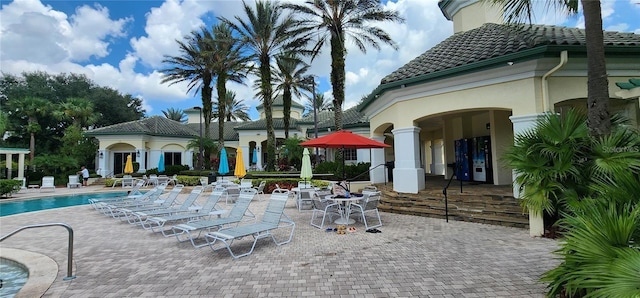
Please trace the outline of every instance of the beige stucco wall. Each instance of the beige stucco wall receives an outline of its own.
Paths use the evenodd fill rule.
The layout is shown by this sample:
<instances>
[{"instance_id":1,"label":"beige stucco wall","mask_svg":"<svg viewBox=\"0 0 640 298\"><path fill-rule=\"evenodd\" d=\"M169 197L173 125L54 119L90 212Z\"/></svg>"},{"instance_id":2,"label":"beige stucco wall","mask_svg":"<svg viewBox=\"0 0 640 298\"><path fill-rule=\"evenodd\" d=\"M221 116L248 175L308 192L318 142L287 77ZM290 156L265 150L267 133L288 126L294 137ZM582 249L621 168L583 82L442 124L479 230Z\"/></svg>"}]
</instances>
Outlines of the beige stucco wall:
<instances>
[{"instance_id":1,"label":"beige stucco wall","mask_svg":"<svg viewBox=\"0 0 640 298\"><path fill-rule=\"evenodd\" d=\"M497 7L491 6L487 3L477 2L461 9L453 16L454 32L467 31L481 26L485 23L501 23L502 21L501 12ZM471 2L473 1L459 0L454 0L461 2Z\"/></svg>"}]
</instances>

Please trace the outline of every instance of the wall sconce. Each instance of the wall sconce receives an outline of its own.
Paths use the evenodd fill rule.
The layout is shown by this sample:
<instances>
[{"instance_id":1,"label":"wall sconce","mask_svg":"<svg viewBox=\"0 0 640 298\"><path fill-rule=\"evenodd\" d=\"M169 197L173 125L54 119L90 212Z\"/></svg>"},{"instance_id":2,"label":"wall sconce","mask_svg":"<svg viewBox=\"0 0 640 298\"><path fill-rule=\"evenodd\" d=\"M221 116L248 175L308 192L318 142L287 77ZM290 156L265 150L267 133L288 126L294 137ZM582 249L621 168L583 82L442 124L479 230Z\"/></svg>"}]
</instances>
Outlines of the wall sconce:
<instances>
[{"instance_id":1,"label":"wall sconce","mask_svg":"<svg viewBox=\"0 0 640 298\"><path fill-rule=\"evenodd\" d=\"M101 160L104 156L103 152L99 152L99 157Z\"/></svg>"},{"instance_id":2,"label":"wall sconce","mask_svg":"<svg viewBox=\"0 0 640 298\"><path fill-rule=\"evenodd\" d=\"M140 157L140 151L138 150L136 150L136 157Z\"/></svg>"},{"instance_id":3,"label":"wall sconce","mask_svg":"<svg viewBox=\"0 0 640 298\"><path fill-rule=\"evenodd\" d=\"M486 125L485 125L487 130L490 130L490 123L486 123Z\"/></svg>"},{"instance_id":4,"label":"wall sconce","mask_svg":"<svg viewBox=\"0 0 640 298\"><path fill-rule=\"evenodd\" d=\"M260 152L260 147L256 147L257 152Z\"/></svg>"}]
</instances>

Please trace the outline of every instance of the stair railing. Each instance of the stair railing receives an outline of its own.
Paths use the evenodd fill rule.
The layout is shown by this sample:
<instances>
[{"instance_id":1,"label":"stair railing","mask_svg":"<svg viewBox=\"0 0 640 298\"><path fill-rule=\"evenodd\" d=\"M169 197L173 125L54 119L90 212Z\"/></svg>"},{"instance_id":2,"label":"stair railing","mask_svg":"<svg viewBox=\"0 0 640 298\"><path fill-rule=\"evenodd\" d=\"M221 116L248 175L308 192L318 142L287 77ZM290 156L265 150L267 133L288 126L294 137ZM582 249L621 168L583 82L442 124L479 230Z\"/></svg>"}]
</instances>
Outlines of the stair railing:
<instances>
[{"instance_id":1,"label":"stair railing","mask_svg":"<svg viewBox=\"0 0 640 298\"><path fill-rule=\"evenodd\" d=\"M62 280L71 280L77 277L72 275L73 250L73 230L68 224L62 223L46 223L44 224L38 224L25 226L21 227L6 235L0 238L0 242L1 242L19 232L27 229L44 227L55 226L61 226L67 229L69 233L68 246L67 274L67 276Z\"/></svg>"}]
</instances>

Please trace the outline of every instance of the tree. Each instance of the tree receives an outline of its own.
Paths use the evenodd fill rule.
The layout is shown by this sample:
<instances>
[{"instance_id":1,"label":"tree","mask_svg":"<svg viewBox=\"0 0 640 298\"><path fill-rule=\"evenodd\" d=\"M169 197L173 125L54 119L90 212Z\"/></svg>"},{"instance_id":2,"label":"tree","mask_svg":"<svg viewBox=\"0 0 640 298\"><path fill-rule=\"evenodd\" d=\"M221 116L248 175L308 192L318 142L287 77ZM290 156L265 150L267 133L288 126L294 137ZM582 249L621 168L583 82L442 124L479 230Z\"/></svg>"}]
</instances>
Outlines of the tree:
<instances>
[{"instance_id":1,"label":"tree","mask_svg":"<svg viewBox=\"0 0 640 298\"><path fill-rule=\"evenodd\" d=\"M226 121L236 121L240 120L245 121L250 121L251 119L247 112L249 107L242 103L245 100L239 100L241 101L236 100L236 93L232 91L228 90L225 96L225 103L226 109L224 117L226 118ZM219 111L217 104L214 104L214 112ZM220 116L218 115L214 115L214 119Z\"/></svg>"},{"instance_id":2,"label":"tree","mask_svg":"<svg viewBox=\"0 0 640 298\"><path fill-rule=\"evenodd\" d=\"M35 135L41 131L41 126L38 121L38 117L45 115L51 110L51 106L49 102L44 99L37 97L29 97L31 96L16 100L10 102L11 113L14 113L20 117L23 117L27 119L27 131L30 135L30 140L29 144L30 152L30 162L32 165L35 155Z\"/></svg>"},{"instance_id":3,"label":"tree","mask_svg":"<svg viewBox=\"0 0 640 298\"><path fill-rule=\"evenodd\" d=\"M184 112L184 111L180 109L169 108L166 110L162 111L162 112L167 119L170 119L178 122L185 123L187 122L187 116Z\"/></svg>"},{"instance_id":4,"label":"tree","mask_svg":"<svg viewBox=\"0 0 640 298\"><path fill-rule=\"evenodd\" d=\"M610 133L611 129L611 125L609 113L609 93L605 59L604 40L602 24L601 5L600 1L588 0L556 0L548 2L547 9L552 9L570 14L574 14L578 12L578 4L582 3L585 28L588 73L587 88L588 126L590 135L605 135ZM503 10L507 23L519 23L526 19L531 24L533 12L533 1L527 0L484 0L500 6Z\"/></svg>"},{"instance_id":5,"label":"tree","mask_svg":"<svg viewBox=\"0 0 640 298\"><path fill-rule=\"evenodd\" d=\"M81 128L85 128L93 124L97 120L98 116L94 111L93 105L88 99L82 98L73 97L66 100L66 101L60 104L60 118L63 119L71 120L74 126Z\"/></svg>"},{"instance_id":6,"label":"tree","mask_svg":"<svg viewBox=\"0 0 640 298\"><path fill-rule=\"evenodd\" d=\"M275 77L276 91L282 92L284 111L283 109L284 120L285 139L289 138L290 114L291 111L292 97L294 95L299 98L302 96L301 90L311 91L311 86L305 82L305 74L308 70L310 66L302 61L295 52L286 52L281 54L276 57L277 70L275 73Z\"/></svg>"},{"instance_id":7,"label":"tree","mask_svg":"<svg viewBox=\"0 0 640 298\"><path fill-rule=\"evenodd\" d=\"M226 82L230 81L242 84L249 69L248 63L251 59L241 53L242 43L233 36L231 28L225 23L220 23L213 26L211 33L206 32L206 38L210 44L205 54L207 63L210 63L213 74L217 77L216 82L216 87L218 98L218 135L218 148L224 148L224 128L225 116L227 113L226 102L226 98L228 94L226 87Z\"/></svg>"},{"instance_id":8,"label":"tree","mask_svg":"<svg viewBox=\"0 0 640 298\"><path fill-rule=\"evenodd\" d=\"M325 95L322 93L316 93L315 96L315 106L314 103L314 99L313 95L309 96L309 95L306 96L307 100L305 102L305 110L312 112L313 112L314 106L318 111L325 110L332 110L333 108L332 104L333 100L329 98L325 98Z\"/></svg>"},{"instance_id":9,"label":"tree","mask_svg":"<svg viewBox=\"0 0 640 298\"><path fill-rule=\"evenodd\" d=\"M164 76L161 82L164 83L170 82L170 85L183 82L188 82L188 93L195 89L194 94L200 92L202 104L202 112L204 116L205 136L210 136L210 131L212 104L212 90L213 74L211 69L211 65L207 63L204 51L209 49L209 41L204 39L203 32L192 31L190 36L185 37L184 41L175 40L179 46L180 56L165 56L163 62L172 65L168 68L159 70Z\"/></svg>"},{"instance_id":10,"label":"tree","mask_svg":"<svg viewBox=\"0 0 640 298\"><path fill-rule=\"evenodd\" d=\"M378 27L369 25L372 22L405 22L396 11L385 10L379 0L346 0L342 1L330 0L307 0L306 5L288 4L284 6L305 17L305 25L303 30L309 34L315 35L315 43L312 48L313 58L317 56L324 45L329 43L331 48L331 72L330 79L333 90L335 113L335 125L337 130L342 129L342 108L345 98L345 59L347 52L345 45L347 37L365 54L367 50L366 46L371 46L376 49L380 50L380 42L387 44L397 50L397 45L386 32Z\"/></svg>"},{"instance_id":11,"label":"tree","mask_svg":"<svg viewBox=\"0 0 640 298\"><path fill-rule=\"evenodd\" d=\"M256 1L255 10L243 1L244 11L246 19L235 16L235 23L221 16L221 21L229 25L239 36L247 53L252 60L257 62L260 81L259 93L264 107L267 130L267 156L266 171L273 171L275 167L275 152L276 140L274 131L272 110L273 90L271 79L271 59L278 53L298 48L306 42L303 38L291 42L291 38L301 33L299 26L300 22L295 20L289 15L284 15L284 8L276 1Z\"/></svg>"}]
</instances>

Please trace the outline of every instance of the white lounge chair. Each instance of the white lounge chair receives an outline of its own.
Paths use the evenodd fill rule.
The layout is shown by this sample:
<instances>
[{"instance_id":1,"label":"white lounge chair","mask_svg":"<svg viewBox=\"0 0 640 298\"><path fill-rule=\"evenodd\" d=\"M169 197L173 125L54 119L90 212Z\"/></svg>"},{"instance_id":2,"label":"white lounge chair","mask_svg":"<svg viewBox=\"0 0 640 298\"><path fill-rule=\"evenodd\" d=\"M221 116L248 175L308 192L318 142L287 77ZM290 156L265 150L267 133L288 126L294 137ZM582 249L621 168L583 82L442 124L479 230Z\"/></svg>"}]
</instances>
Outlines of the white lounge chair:
<instances>
[{"instance_id":1,"label":"white lounge chair","mask_svg":"<svg viewBox=\"0 0 640 298\"><path fill-rule=\"evenodd\" d=\"M153 205L160 204L160 197L164 191L164 186L158 186L146 192L141 196L129 200L112 202L98 202L98 211L100 211L104 214L116 218L124 214L119 211L119 209L124 208L132 208Z\"/></svg>"},{"instance_id":2,"label":"white lounge chair","mask_svg":"<svg viewBox=\"0 0 640 298\"><path fill-rule=\"evenodd\" d=\"M142 224L148 218L152 216L159 216L175 214L183 212L188 212L194 204L202 192L202 186L195 186L192 190L186 199L182 203L179 207L171 207L160 209L156 209L148 211L141 211L133 212L129 219L129 224Z\"/></svg>"},{"instance_id":3,"label":"white lounge chair","mask_svg":"<svg viewBox=\"0 0 640 298\"><path fill-rule=\"evenodd\" d=\"M256 187L253 188L256 189L259 200L260 200L265 196L264 189L266 185L266 181L262 180L264 181L259 182L261 183Z\"/></svg>"},{"instance_id":4,"label":"white lounge chair","mask_svg":"<svg viewBox=\"0 0 640 298\"><path fill-rule=\"evenodd\" d=\"M161 198L153 202L153 204L135 207L121 208L117 209L119 219L120 218L129 221L129 217L133 216L133 212L148 211L159 209L163 209L171 207L174 203L184 186L182 185L177 185L168 193L166 198Z\"/></svg>"},{"instance_id":5,"label":"white lounge chair","mask_svg":"<svg viewBox=\"0 0 640 298\"><path fill-rule=\"evenodd\" d=\"M132 188L134 184L134 178L130 175L124 175L121 181L122 188Z\"/></svg>"},{"instance_id":6,"label":"white lounge chair","mask_svg":"<svg viewBox=\"0 0 640 298\"><path fill-rule=\"evenodd\" d=\"M177 223L188 221L194 221L200 219L210 218L210 216L217 215L219 216L228 211L218 207L218 201L222 198L224 189L218 188L212 191L209 196L206 203L200 208L193 208L197 210L189 212L163 216L156 216L147 218L147 220L143 222L143 227L154 232L161 232L165 237L174 236L173 233L169 233L172 229L165 230L164 227L168 222Z\"/></svg>"},{"instance_id":7,"label":"white lounge chair","mask_svg":"<svg viewBox=\"0 0 640 298\"><path fill-rule=\"evenodd\" d=\"M82 186L82 183L79 182L79 176L77 175L69 175L68 178L67 188L78 188Z\"/></svg>"},{"instance_id":8,"label":"white lounge chair","mask_svg":"<svg viewBox=\"0 0 640 298\"><path fill-rule=\"evenodd\" d=\"M190 241L192 245L196 248L202 247L208 245L208 243L200 244L196 244L194 240L198 239L203 232L221 228L225 226L238 224L238 223L249 220L255 220L255 216L248 208L253 198L256 194L256 191L252 189L245 189L240 194L234 206L229 212L227 217L213 219L192 221L184 224L176 225L172 227L173 233L170 235L174 235L179 242Z\"/></svg>"},{"instance_id":9,"label":"white lounge chair","mask_svg":"<svg viewBox=\"0 0 640 298\"><path fill-rule=\"evenodd\" d=\"M234 258L238 258L249 255L252 253L258 240L264 238L270 237L276 245L282 245L288 243L292 240L295 228L295 223L283 212L289 195L289 191L279 191L272 194L261 221L257 223L242 226L238 226L219 230L205 235L205 238L211 249L215 251L225 247ZM249 251L239 254L234 253L231 247L234 241L249 236L253 237L253 243ZM278 241L272 231L283 227L292 227L288 239L282 241ZM217 242L224 244L220 247L216 247Z\"/></svg>"},{"instance_id":10,"label":"white lounge chair","mask_svg":"<svg viewBox=\"0 0 640 298\"><path fill-rule=\"evenodd\" d=\"M54 177L52 176L44 176L42 179L42 183L40 187L40 190L41 192L45 190L55 191Z\"/></svg>"}]
</instances>

